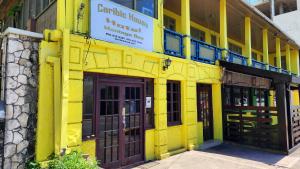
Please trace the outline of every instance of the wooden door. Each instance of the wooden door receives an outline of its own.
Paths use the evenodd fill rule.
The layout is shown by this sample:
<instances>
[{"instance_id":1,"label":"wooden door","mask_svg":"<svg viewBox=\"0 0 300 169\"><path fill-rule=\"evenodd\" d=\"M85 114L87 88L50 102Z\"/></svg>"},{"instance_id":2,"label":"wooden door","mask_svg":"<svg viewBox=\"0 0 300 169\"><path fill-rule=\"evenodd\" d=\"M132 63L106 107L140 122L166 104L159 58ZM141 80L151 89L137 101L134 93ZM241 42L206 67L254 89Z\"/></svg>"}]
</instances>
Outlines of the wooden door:
<instances>
[{"instance_id":1,"label":"wooden door","mask_svg":"<svg viewBox=\"0 0 300 169\"><path fill-rule=\"evenodd\" d=\"M143 94L143 84L127 84L115 82L103 82L99 81L97 85L97 96L96 101L97 105L96 109L97 113L96 115L97 121L96 127L97 155L98 160L100 160L101 166L105 168L117 168L135 163L143 160L143 140L144 136L143 119L143 101L144 103Z\"/></svg>"},{"instance_id":2,"label":"wooden door","mask_svg":"<svg viewBox=\"0 0 300 169\"><path fill-rule=\"evenodd\" d=\"M197 118L200 119L203 123L203 131L204 141L212 140L214 139L213 130L213 120L212 101L212 92L211 85L202 84L198 84L197 87L197 104L198 116L201 116Z\"/></svg>"}]
</instances>

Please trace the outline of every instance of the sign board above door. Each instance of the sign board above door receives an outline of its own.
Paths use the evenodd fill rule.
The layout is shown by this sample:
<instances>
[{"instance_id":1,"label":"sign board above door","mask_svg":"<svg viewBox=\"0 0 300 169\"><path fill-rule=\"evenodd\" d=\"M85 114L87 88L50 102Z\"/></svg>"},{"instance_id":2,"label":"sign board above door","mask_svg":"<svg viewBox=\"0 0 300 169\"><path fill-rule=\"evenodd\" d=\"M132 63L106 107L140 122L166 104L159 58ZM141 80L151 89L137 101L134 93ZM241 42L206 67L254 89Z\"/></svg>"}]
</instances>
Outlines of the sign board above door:
<instances>
[{"instance_id":1,"label":"sign board above door","mask_svg":"<svg viewBox=\"0 0 300 169\"><path fill-rule=\"evenodd\" d=\"M120 5L108 0L91 0L90 25L90 35L92 38L109 42L115 43L146 50L153 51L153 18L128 8L124 6Z\"/></svg>"}]
</instances>

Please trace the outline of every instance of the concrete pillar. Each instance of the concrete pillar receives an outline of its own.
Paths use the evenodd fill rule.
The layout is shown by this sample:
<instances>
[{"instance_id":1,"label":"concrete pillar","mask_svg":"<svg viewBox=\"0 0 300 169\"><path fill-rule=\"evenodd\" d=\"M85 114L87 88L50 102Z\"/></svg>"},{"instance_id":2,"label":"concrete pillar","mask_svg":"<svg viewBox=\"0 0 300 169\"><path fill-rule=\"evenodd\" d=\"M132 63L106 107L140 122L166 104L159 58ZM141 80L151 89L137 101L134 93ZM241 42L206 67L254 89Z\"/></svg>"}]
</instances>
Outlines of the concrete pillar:
<instances>
[{"instance_id":1,"label":"concrete pillar","mask_svg":"<svg viewBox=\"0 0 300 169\"><path fill-rule=\"evenodd\" d=\"M295 72L293 72L297 74L297 76L300 76L300 72L299 57L299 49L295 49L294 51L295 53L295 57L294 55L295 59L295 63L294 64L296 65Z\"/></svg>"},{"instance_id":2,"label":"concrete pillar","mask_svg":"<svg viewBox=\"0 0 300 169\"><path fill-rule=\"evenodd\" d=\"M184 131L185 148L188 150L192 150L196 148L197 146L197 133L194 131L197 131L197 99L196 95L197 91L196 85L196 81L183 81L182 84L182 91L183 105L187 105L183 107L182 114L182 119Z\"/></svg>"},{"instance_id":3,"label":"concrete pillar","mask_svg":"<svg viewBox=\"0 0 300 169\"><path fill-rule=\"evenodd\" d=\"M184 54L187 59L191 59L191 41L190 34L191 36L190 29L190 0L181 0L181 30L184 35L186 35L186 37L184 39Z\"/></svg>"},{"instance_id":4,"label":"concrete pillar","mask_svg":"<svg viewBox=\"0 0 300 169\"><path fill-rule=\"evenodd\" d=\"M228 48L227 33L227 13L226 0L220 0L220 47L224 49L229 49ZM222 54L222 57L224 60L227 55L227 51L225 50L224 50Z\"/></svg>"},{"instance_id":5,"label":"concrete pillar","mask_svg":"<svg viewBox=\"0 0 300 169\"><path fill-rule=\"evenodd\" d=\"M291 57L290 46L288 43L285 48L286 48L286 61L287 71L291 72Z\"/></svg>"},{"instance_id":6,"label":"concrete pillar","mask_svg":"<svg viewBox=\"0 0 300 169\"><path fill-rule=\"evenodd\" d=\"M269 57L268 42L268 29L263 29L263 61L266 65L267 64L266 68L268 71L269 67Z\"/></svg>"},{"instance_id":7,"label":"concrete pillar","mask_svg":"<svg viewBox=\"0 0 300 169\"><path fill-rule=\"evenodd\" d=\"M281 61L281 41L279 37L276 37L276 59L277 65L276 66L281 69L282 68Z\"/></svg>"},{"instance_id":8,"label":"concrete pillar","mask_svg":"<svg viewBox=\"0 0 300 169\"><path fill-rule=\"evenodd\" d=\"M168 152L167 137L168 139L167 132L167 93L166 88L167 84L167 80L162 78L156 78L154 82L154 94L155 124L155 155L157 159L164 159L170 156Z\"/></svg>"},{"instance_id":9,"label":"concrete pillar","mask_svg":"<svg viewBox=\"0 0 300 169\"><path fill-rule=\"evenodd\" d=\"M250 17L245 17L245 51L248 62L248 65L251 66L252 66L252 51L251 36L251 21Z\"/></svg>"},{"instance_id":10,"label":"concrete pillar","mask_svg":"<svg viewBox=\"0 0 300 169\"><path fill-rule=\"evenodd\" d=\"M213 84L212 87L212 96L213 110L213 114L214 132L214 139L216 140L223 141L223 122L222 117L223 119L222 110L222 106L219 105L222 105L222 96L221 98L222 92L222 87L221 83L217 83L219 84Z\"/></svg>"}]
</instances>

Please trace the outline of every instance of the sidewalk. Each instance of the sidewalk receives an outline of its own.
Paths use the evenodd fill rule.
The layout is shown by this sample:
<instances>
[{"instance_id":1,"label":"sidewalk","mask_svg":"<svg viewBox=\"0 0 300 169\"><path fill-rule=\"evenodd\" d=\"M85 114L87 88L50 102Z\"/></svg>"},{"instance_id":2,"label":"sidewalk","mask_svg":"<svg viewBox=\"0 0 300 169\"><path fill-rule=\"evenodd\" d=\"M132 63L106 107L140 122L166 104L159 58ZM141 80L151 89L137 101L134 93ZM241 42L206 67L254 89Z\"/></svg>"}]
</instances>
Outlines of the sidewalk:
<instances>
[{"instance_id":1,"label":"sidewalk","mask_svg":"<svg viewBox=\"0 0 300 169\"><path fill-rule=\"evenodd\" d=\"M232 145L225 144L206 151L191 151L176 155L164 160L152 162L143 165L136 168L137 169L201 169L300 169L300 148L296 151L288 156L270 153Z\"/></svg>"}]
</instances>

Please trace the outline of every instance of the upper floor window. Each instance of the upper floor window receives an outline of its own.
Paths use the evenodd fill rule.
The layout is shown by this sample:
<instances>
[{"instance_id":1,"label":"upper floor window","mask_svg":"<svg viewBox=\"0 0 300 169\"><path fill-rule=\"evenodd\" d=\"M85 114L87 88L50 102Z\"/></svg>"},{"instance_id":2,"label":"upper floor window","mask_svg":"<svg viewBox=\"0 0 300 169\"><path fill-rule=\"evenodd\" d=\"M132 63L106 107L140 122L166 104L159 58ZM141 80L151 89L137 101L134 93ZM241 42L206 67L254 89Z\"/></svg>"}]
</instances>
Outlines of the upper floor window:
<instances>
[{"instance_id":1,"label":"upper floor window","mask_svg":"<svg viewBox=\"0 0 300 169\"><path fill-rule=\"evenodd\" d=\"M242 48L234 44L230 43L229 44L229 50L238 54L242 54Z\"/></svg>"},{"instance_id":2,"label":"upper floor window","mask_svg":"<svg viewBox=\"0 0 300 169\"><path fill-rule=\"evenodd\" d=\"M297 9L297 0L288 0L284 1L280 0L281 1L274 1L276 2L275 5L275 15L279 15L290 12L298 10Z\"/></svg>"},{"instance_id":3,"label":"upper floor window","mask_svg":"<svg viewBox=\"0 0 300 169\"><path fill-rule=\"evenodd\" d=\"M191 27L191 36L197 40L199 40L205 42L205 32L200 30L193 27Z\"/></svg>"},{"instance_id":4,"label":"upper floor window","mask_svg":"<svg viewBox=\"0 0 300 169\"><path fill-rule=\"evenodd\" d=\"M140 12L151 17L156 18L157 18L157 0L110 0L121 5L125 6L129 8Z\"/></svg>"},{"instance_id":5,"label":"upper floor window","mask_svg":"<svg viewBox=\"0 0 300 169\"><path fill-rule=\"evenodd\" d=\"M168 16L164 15L164 27L170 30L175 31L176 31L176 20Z\"/></svg>"},{"instance_id":6,"label":"upper floor window","mask_svg":"<svg viewBox=\"0 0 300 169\"><path fill-rule=\"evenodd\" d=\"M44 10L45 10L55 1L57 0L37 0L36 3L36 11L35 15L36 17L40 15L40 14L44 12Z\"/></svg>"},{"instance_id":7,"label":"upper floor window","mask_svg":"<svg viewBox=\"0 0 300 169\"><path fill-rule=\"evenodd\" d=\"M258 58L257 53L253 52L252 53L252 59L256 60L257 62L258 60Z\"/></svg>"},{"instance_id":8,"label":"upper floor window","mask_svg":"<svg viewBox=\"0 0 300 169\"><path fill-rule=\"evenodd\" d=\"M274 66L278 67L276 66L278 66L277 62L277 58L275 57L273 58L274 62Z\"/></svg>"},{"instance_id":9,"label":"upper floor window","mask_svg":"<svg viewBox=\"0 0 300 169\"><path fill-rule=\"evenodd\" d=\"M211 35L211 44L215 46L218 46L217 39L218 38L214 35Z\"/></svg>"},{"instance_id":10,"label":"upper floor window","mask_svg":"<svg viewBox=\"0 0 300 169\"><path fill-rule=\"evenodd\" d=\"M286 56L281 56L281 65L282 69L285 69L286 71L287 67L286 60Z\"/></svg>"}]
</instances>

